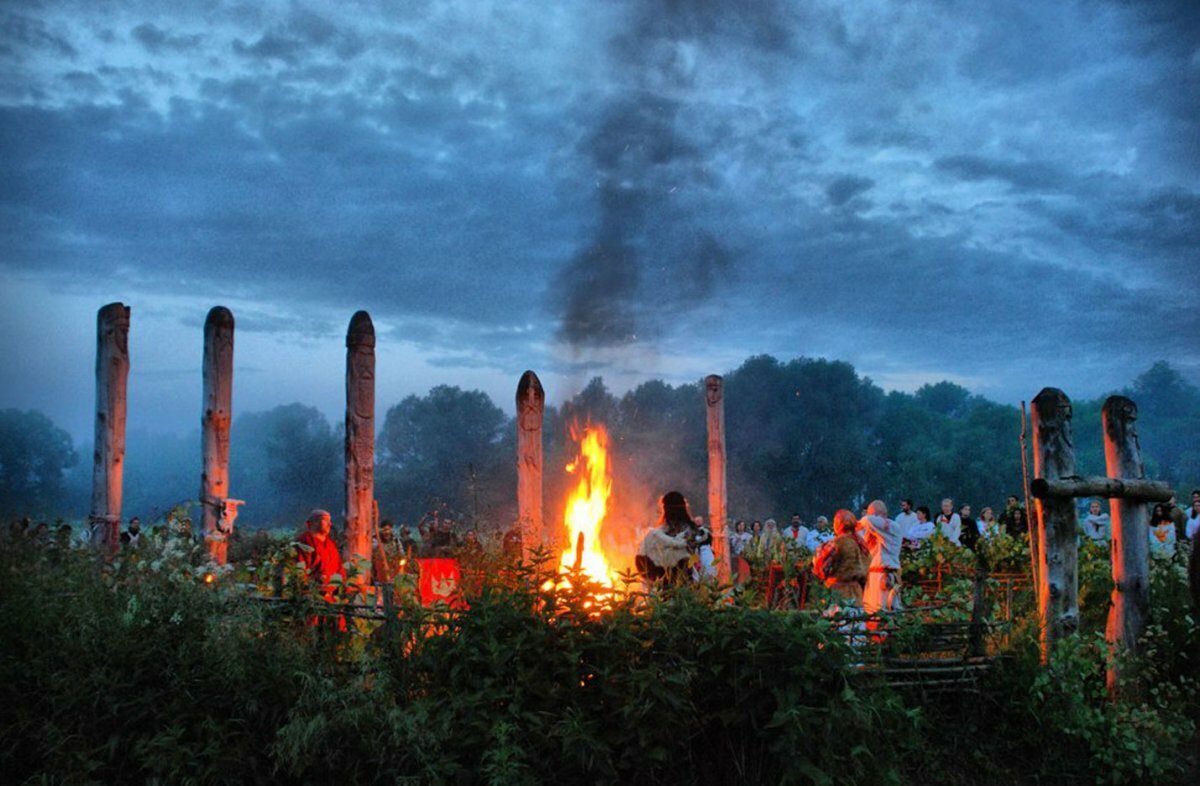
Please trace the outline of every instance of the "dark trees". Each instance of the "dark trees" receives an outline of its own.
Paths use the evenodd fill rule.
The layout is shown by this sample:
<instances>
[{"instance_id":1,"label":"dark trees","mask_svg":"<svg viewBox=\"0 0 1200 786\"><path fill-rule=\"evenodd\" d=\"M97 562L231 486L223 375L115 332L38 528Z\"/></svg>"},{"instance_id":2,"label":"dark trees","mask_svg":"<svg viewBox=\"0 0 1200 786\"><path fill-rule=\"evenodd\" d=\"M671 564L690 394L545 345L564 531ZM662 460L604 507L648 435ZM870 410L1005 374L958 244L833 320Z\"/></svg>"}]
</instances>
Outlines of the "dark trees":
<instances>
[{"instance_id":1,"label":"dark trees","mask_svg":"<svg viewBox=\"0 0 1200 786\"><path fill-rule=\"evenodd\" d=\"M64 471L74 465L78 459L70 435L39 411L0 410L0 512L9 516L42 515L64 512L61 503Z\"/></svg>"},{"instance_id":2,"label":"dark trees","mask_svg":"<svg viewBox=\"0 0 1200 786\"><path fill-rule=\"evenodd\" d=\"M457 387L440 385L422 397L411 395L389 409L378 438L377 494L386 515L394 515L413 523L425 512L439 505L449 505L449 514L474 520L486 515L489 519L510 519L515 511L515 440L506 415L481 391L464 391Z\"/></svg>"},{"instance_id":3,"label":"dark trees","mask_svg":"<svg viewBox=\"0 0 1200 786\"><path fill-rule=\"evenodd\" d=\"M334 428L319 410L297 403L280 406L268 411L244 413L236 418L231 431L230 490L233 496L248 501L239 520L245 524L281 526L294 525L298 528L308 510L318 507L329 509L336 521L340 516L343 503L343 494L339 480L342 458L341 428Z\"/></svg>"}]
</instances>

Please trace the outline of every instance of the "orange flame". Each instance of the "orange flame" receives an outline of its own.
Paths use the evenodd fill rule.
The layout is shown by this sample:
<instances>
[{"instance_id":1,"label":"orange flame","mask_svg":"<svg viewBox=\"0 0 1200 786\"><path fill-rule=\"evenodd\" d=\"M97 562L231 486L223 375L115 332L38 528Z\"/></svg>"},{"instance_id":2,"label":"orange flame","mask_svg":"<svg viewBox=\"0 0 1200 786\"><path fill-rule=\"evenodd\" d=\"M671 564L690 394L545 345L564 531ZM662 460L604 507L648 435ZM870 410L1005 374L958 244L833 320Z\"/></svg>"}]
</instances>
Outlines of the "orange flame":
<instances>
[{"instance_id":1,"label":"orange flame","mask_svg":"<svg viewBox=\"0 0 1200 786\"><path fill-rule=\"evenodd\" d=\"M568 496L563 519L570 537L560 559L560 568L565 571L573 569L578 561L580 569L593 581L609 586L616 584L617 575L603 553L600 537L600 530L608 511L608 505L612 490L612 475L608 459L608 435L604 426L588 424L580 437L577 426L571 426L572 438L580 442L579 455L565 467L568 472L579 477L574 489ZM578 548L582 540L582 553Z\"/></svg>"}]
</instances>

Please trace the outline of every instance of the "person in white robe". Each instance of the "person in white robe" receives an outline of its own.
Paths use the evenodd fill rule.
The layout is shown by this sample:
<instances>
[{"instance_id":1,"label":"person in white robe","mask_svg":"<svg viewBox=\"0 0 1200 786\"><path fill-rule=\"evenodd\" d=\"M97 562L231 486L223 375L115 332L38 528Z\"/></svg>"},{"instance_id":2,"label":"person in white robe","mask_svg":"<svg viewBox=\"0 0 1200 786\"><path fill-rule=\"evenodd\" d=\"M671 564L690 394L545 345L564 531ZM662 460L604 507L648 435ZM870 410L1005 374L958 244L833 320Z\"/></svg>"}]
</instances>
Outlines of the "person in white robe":
<instances>
[{"instance_id":1,"label":"person in white robe","mask_svg":"<svg viewBox=\"0 0 1200 786\"><path fill-rule=\"evenodd\" d=\"M1084 518L1082 523L1085 534L1092 540L1098 542L1108 542L1111 538L1111 523L1109 514L1102 512L1102 506L1100 500L1092 500L1089 505L1089 512Z\"/></svg>"},{"instance_id":2,"label":"person in white robe","mask_svg":"<svg viewBox=\"0 0 1200 786\"><path fill-rule=\"evenodd\" d=\"M870 567L863 598L863 607L869 613L898 610L902 607L900 593L900 551L903 535L898 526L888 517L886 504L881 500L875 500L869 504L866 515L858 521L858 530L862 535L870 552Z\"/></svg>"},{"instance_id":3,"label":"person in white robe","mask_svg":"<svg viewBox=\"0 0 1200 786\"><path fill-rule=\"evenodd\" d=\"M952 543L957 546L961 546L961 532L962 524L960 516L953 511L953 501L949 498L942 500L940 513L934 523L937 530Z\"/></svg>"}]
</instances>

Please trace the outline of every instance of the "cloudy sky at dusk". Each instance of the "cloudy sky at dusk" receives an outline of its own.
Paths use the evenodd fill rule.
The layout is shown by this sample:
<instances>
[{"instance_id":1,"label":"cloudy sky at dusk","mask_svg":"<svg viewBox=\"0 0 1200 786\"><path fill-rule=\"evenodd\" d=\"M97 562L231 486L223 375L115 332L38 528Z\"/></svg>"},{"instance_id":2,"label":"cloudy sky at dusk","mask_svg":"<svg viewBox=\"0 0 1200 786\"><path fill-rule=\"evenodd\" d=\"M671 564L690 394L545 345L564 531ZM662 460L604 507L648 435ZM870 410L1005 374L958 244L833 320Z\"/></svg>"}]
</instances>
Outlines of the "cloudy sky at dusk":
<instances>
[{"instance_id":1,"label":"cloudy sky at dusk","mask_svg":"<svg viewBox=\"0 0 1200 786\"><path fill-rule=\"evenodd\" d=\"M885 388L907 389L945 378L1012 404L1052 384L1081 399L1120 387L1161 357L1200 381L1200 3L842 2L675 0L528 2L47 2L6 1L0 11L0 187L1 407L40 408L79 438L90 432L96 309L115 299L132 305L130 428L190 430L199 423L201 329L208 307L224 303L236 314L235 409L246 411L301 400L336 416L343 393L344 334L353 311L367 308L377 324L380 410L440 382L485 390L508 411L522 370L537 369L554 401L601 374L617 392L655 376L677 383L733 368L753 353L845 359Z\"/></svg>"}]
</instances>

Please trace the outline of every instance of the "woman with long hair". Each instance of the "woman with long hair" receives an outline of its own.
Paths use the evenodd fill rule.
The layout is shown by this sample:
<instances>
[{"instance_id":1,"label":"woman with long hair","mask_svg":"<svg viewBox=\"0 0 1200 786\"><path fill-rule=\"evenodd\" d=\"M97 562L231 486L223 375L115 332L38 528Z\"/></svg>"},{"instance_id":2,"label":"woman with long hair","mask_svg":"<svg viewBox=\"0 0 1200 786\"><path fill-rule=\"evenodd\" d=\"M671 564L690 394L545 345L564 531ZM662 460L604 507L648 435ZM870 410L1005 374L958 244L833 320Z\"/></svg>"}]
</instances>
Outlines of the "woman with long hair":
<instances>
[{"instance_id":1,"label":"woman with long hair","mask_svg":"<svg viewBox=\"0 0 1200 786\"><path fill-rule=\"evenodd\" d=\"M1174 521L1169 514L1165 505L1160 503L1155 505L1152 511L1149 523L1149 553L1152 558L1169 559L1174 556L1177 537Z\"/></svg>"},{"instance_id":2,"label":"woman with long hair","mask_svg":"<svg viewBox=\"0 0 1200 786\"><path fill-rule=\"evenodd\" d=\"M688 574L688 565L692 555L691 533L695 526L685 498L676 490L663 495L660 501L660 514L657 526L649 530L641 542L635 561L635 566L646 582L675 584L683 580Z\"/></svg>"}]
</instances>

